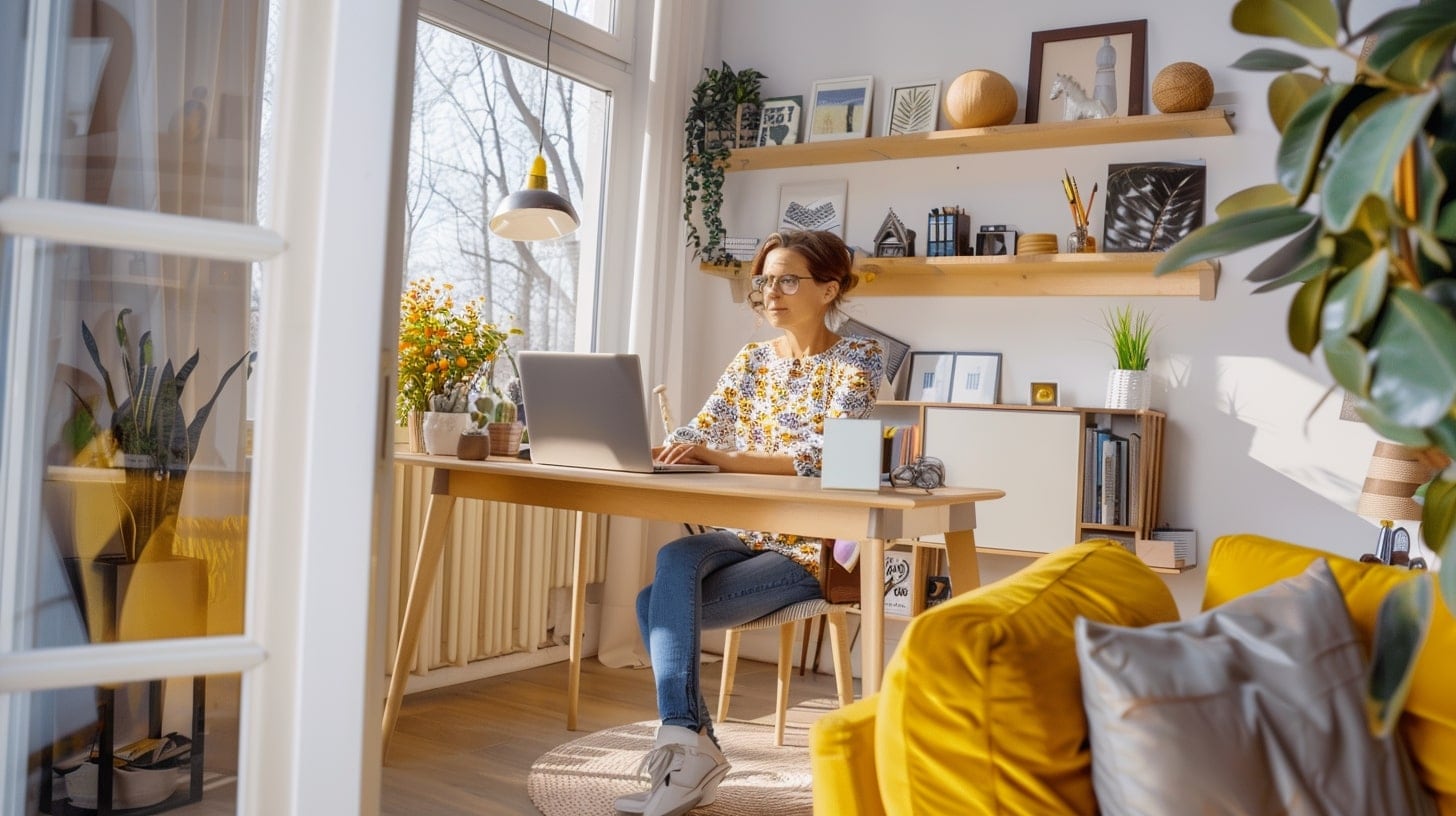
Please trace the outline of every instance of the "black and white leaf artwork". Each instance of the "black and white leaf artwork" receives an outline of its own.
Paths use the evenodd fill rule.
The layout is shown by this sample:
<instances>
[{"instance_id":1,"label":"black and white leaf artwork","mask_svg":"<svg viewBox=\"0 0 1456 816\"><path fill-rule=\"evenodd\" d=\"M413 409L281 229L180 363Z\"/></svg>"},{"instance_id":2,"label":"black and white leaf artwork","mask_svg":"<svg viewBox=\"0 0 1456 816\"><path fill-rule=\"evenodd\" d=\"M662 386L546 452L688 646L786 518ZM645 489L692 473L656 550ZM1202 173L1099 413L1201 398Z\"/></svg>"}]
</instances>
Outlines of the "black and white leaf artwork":
<instances>
[{"instance_id":1,"label":"black and white leaf artwork","mask_svg":"<svg viewBox=\"0 0 1456 816\"><path fill-rule=\"evenodd\" d=\"M894 96L890 124L888 129L889 135L930 131L934 130L937 100L933 85L897 89Z\"/></svg>"},{"instance_id":2,"label":"black and white leaf artwork","mask_svg":"<svg viewBox=\"0 0 1456 816\"><path fill-rule=\"evenodd\" d=\"M1182 238L1203 224L1206 180L1205 166L1201 164L1167 163L1109 164L1104 225L1103 250L1109 252L1165 252Z\"/></svg>"},{"instance_id":3,"label":"black and white leaf artwork","mask_svg":"<svg viewBox=\"0 0 1456 816\"><path fill-rule=\"evenodd\" d=\"M839 214L833 201L826 200L803 203L796 201L790 202L783 214L781 226L801 230L823 230L836 231L841 227Z\"/></svg>"}]
</instances>

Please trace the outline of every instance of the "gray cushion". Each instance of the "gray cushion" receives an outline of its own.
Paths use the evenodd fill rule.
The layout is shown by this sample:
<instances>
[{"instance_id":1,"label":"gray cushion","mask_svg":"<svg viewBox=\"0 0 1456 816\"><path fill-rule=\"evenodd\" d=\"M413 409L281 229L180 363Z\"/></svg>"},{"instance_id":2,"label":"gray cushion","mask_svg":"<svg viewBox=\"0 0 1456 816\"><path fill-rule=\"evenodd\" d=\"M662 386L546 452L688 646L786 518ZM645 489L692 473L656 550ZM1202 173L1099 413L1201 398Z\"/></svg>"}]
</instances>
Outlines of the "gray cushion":
<instances>
[{"instance_id":1,"label":"gray cushion","mask_svg":"<svg viewBox=\"0 0 1456 816\"><path fill-rule=\"evenodd\" d=\"M1222 814L1423 814L1436 812L1414 776L1396 736L1381 741L1370 734L1364 707L1366 661L1328 563L1319 559L1304 573L1241 597L1187 621L1131 629L1078 619L1075 633L1091 742L1094 789L1103 814L1217 813Z\"/></svg>"}]
</instances>

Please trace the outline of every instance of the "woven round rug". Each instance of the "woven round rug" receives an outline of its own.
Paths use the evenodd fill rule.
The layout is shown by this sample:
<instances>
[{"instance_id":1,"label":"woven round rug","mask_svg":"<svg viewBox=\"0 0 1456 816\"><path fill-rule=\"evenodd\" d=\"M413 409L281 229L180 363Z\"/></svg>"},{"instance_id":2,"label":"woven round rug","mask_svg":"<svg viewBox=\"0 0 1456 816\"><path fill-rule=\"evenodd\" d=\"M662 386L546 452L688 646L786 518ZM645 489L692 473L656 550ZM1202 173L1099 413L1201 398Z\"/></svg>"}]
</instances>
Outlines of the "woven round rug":
<instances>
[{"instance_id":1,"label":"woven round rug","mask_svg":"<svg viewBox=\"0 0 1456 816\"><path fill-rule=\"evenodd\" d=\"M638 763L654 744L658 721L647 721L614 727L562 744L538 758L532 766L527 785L530 798L544 816L586 816L615 813L612 802L620 796L646 789L646 778L637 776ZM812 814L812 785L806 726L788 725L784 747L773 745L773 726L747 722L730 722L713 726L732 768L718 789L714 804L691 811L696 816L805 816Z\"/></svg>"}]
</instances>

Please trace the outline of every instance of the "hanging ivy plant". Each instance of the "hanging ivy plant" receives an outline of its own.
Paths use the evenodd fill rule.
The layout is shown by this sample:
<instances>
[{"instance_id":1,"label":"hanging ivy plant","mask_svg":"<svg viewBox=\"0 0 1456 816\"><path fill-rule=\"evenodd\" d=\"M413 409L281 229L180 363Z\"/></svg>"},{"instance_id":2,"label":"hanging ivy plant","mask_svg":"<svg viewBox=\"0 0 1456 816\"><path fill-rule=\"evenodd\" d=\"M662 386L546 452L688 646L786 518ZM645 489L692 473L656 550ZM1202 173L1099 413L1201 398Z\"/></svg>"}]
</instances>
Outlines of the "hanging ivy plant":
<instances>
[{"instance_id":1,"label":"hanging ivy plant","mask_svg":"<svg viewBox=\"0 0 1456 816\"><path fill-rule=\"evenodd\" d=\"M721 218L722 190L727 159L735 144L739 105L759 105L761 82L767 77L753 68L735 72L725 61L720 69L705 68L703 78L693 90L691 105L685 120L685 136L683 216L688 228L687 243L694 251L694 256L710 264L727 264L733 262L723 247L726 234ZM694 218L695 212L701 216L702 229Z\"/></svg>"}]
</instances>

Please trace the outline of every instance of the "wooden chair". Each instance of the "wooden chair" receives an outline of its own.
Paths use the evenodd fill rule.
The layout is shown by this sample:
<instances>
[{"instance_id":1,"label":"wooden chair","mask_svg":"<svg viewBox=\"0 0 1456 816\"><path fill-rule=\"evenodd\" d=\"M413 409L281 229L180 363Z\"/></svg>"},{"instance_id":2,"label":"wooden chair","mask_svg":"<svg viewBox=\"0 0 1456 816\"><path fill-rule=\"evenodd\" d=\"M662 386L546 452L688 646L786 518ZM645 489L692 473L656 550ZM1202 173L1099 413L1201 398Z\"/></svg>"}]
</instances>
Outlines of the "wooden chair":
<instances>
[{"instance_id":1,"label":"wooden chair","mask_svg":"<svg viewBox=\"0 0 1456 816\"><path fill-rule=\"evenodd\" d=\"M723 655L723 666L716 719L719 723L726 721L733 684L740 636L742 632L777 627L780 634L777 671L777 689L775 715L775 745L783 745L795 630L799 621L806 621L805 640L809 639L810 625L816 617L825 616L829 628L838 699L841 708L853 700L853 684L847 614L852 607L847 604L834 604L819 598L794 604L726 631Z\"/></svg>"}]
</instances>

